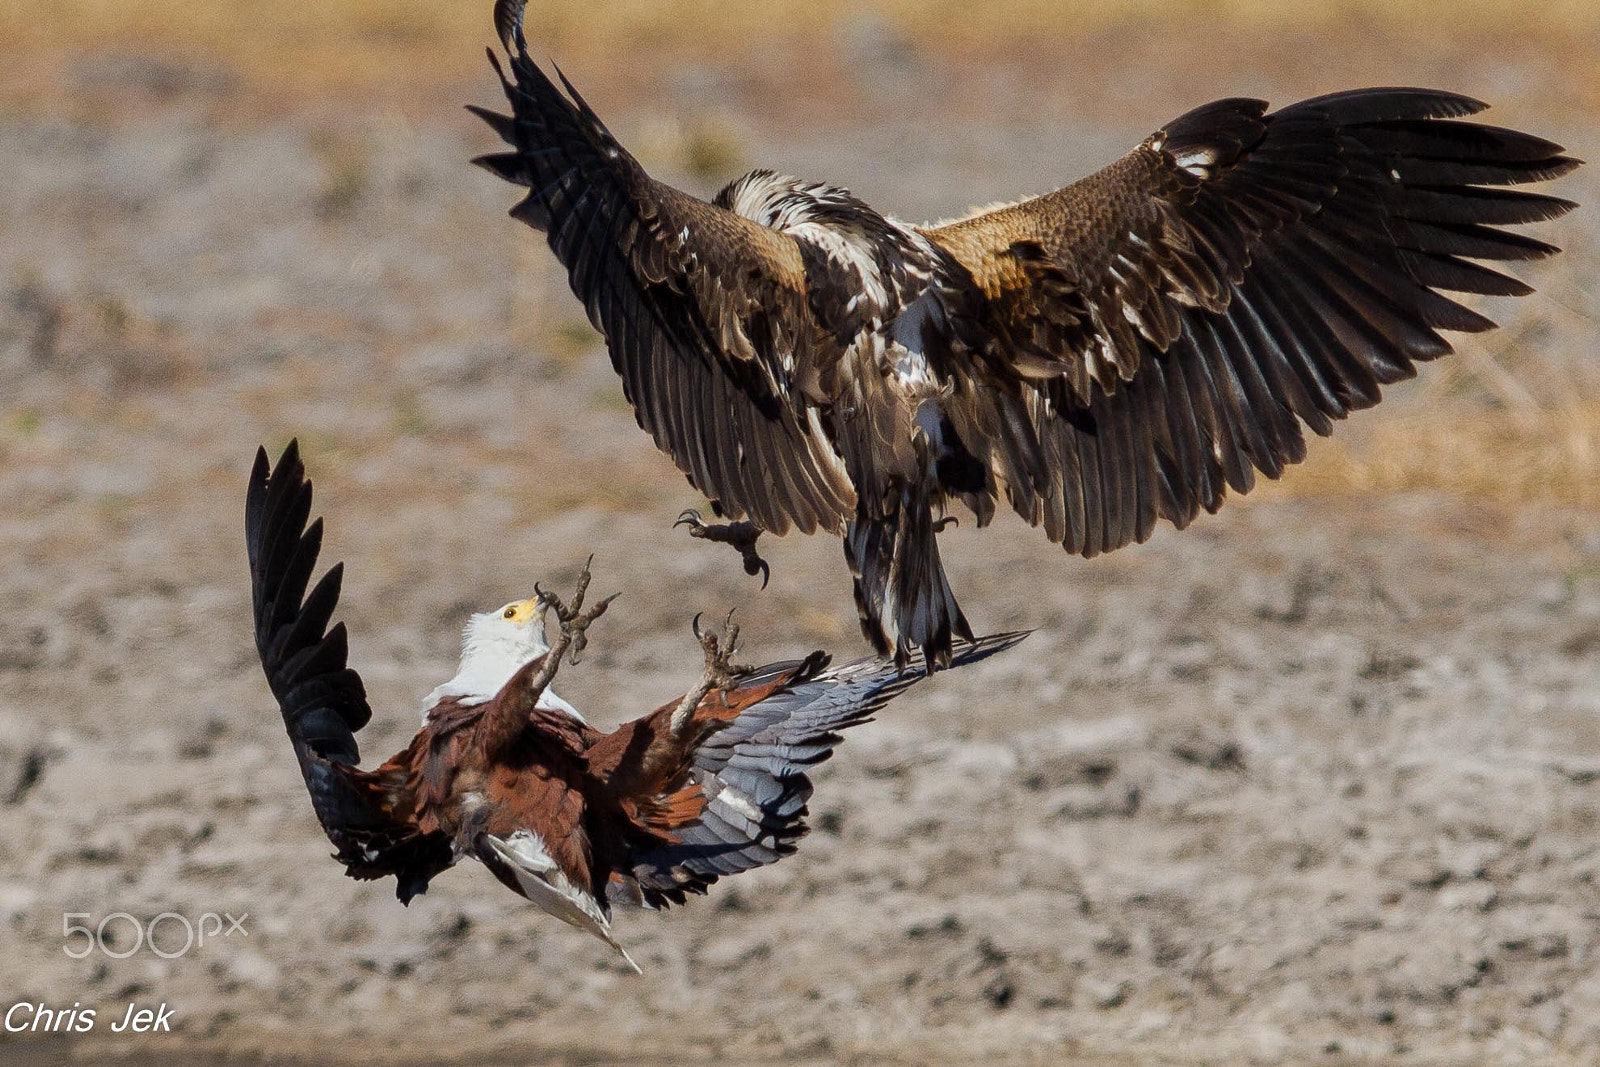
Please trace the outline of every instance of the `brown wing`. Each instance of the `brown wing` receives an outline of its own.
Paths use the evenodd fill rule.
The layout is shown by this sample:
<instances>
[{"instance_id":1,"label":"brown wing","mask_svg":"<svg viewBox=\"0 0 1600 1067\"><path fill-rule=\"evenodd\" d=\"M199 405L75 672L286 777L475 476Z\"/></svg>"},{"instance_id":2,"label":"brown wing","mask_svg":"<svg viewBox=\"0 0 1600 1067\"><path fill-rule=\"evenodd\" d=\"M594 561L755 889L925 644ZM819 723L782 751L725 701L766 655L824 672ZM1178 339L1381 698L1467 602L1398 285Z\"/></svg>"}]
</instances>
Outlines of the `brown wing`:
<instances>
[{"instance_id":1,"label":"brown wing","mask_svg":"<svg viewBox=\"0 0 1600 1067\"><path fill-rule=\"evenodd\" d=\"M511 214L546 233L551 249L568 270L571 287L604 337L637 419L701 491L727 515L746 515L767 531L837 529L854 507L853 491L833 447L807 416L805 393L830 342L807 310L804 273L798 248L790 237L655 181L619 145L564 78L565 95L529 57L520 34L520 5L502 4L497 19L516 42L509 79L500 71L512 117L475 109L513 149L480 158L478 164L531 191Z\"/></svg>"},{"instance_id":2,"label":"brown wing","mask_svg":"<svg viewBox=\"0 0 1600 1067\"><path fill-rule=\"evenodd\" d=\"M765 699L801 675L815 672L818 663L810 660L799 663L772 665L745 679L725 694L715 689L701 700L691 718L695 726L686 737L673 737L669 722L679 702L673 701L596 739L587 749L586 757L590 772L605 782L609 793L620 798L652 798L682 787L696 748L707 733L738 717L743 711Z\"/></svg>"},{"instance_id":3,"label":"brown wing","mask_svg":"<svg viewBox=\"0 0 1600 1067\"><path fill-rule=\"evenodd\" d=\"M1556 177L1577 166L1555 144L1517 132L1455 120L1486 106L1464 97L1416 89L1368 89L1312 99L1270 114L1259 100L1223 100L1185 115L1107 168L1057 192L925 231L956 263L949 292L958 336L979 358L953 401L958 433L985 458L1019 514L1086 557L1148 538L1159 515L1182 528L1203 508L1220 508L1227 487L1248 492L1257 470L1273 478L1304 455L1303 423L1325 436L1335 420L1378 402L1382 385L1414 375L1414 364L1452 351L1439 330L1483 331L1494 324L1439 292L1526 295L1527 285L1468 260L1522 260L1551 255L1555 247L1496 227L1553 218L1574 206L1567 201L1498 187Z\"/></svg>"}]
</instances>

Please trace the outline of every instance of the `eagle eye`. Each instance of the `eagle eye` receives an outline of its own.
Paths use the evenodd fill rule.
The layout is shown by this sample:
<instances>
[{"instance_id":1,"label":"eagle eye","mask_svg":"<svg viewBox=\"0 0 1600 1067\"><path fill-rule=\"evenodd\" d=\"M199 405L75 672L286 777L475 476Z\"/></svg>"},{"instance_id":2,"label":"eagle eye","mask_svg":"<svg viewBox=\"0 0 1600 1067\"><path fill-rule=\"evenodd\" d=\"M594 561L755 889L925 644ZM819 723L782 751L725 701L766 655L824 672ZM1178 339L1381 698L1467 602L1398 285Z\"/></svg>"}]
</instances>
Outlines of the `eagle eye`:
<instances>
[{"instance_id":1,"label":"eagle eye","mask_svg":"<svg viewBox=\"0 0 1600 1067\"><path fill-rule=\"evenodd\" d=\"M515 607L509 606L502 613L504 619L512 619L515 615Z\"/></svg>"}]
</instances>

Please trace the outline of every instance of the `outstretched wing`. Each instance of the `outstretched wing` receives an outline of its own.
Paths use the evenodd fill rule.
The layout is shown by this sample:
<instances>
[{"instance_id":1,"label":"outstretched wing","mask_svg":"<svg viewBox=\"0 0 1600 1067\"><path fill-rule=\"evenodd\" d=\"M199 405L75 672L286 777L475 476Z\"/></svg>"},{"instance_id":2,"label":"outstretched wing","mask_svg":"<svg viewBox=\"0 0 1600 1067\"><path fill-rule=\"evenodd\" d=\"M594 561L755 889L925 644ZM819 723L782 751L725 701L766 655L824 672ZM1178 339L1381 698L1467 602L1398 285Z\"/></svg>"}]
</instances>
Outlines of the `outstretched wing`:
<instances>
[{"instance_id":1,"label":"outstretched wing","mask_svg":"<svg viewBox=\"0 0 1600 1067\"><path fill-rule=\"evenodd\" d=\"M699 786L706 802L697 819L675 832L676 841L633 849L627 867L646 904L655 907L684 902L686 893L702 893L720 877L767 865L792 852L807 829L804 820L813 786L807 772L830 757L843 729L866 722L888 702L927 675L919 653L902 673L890 659L867 659L825 670L827 659L818 653L803 664L785 663L768 666L741 681L741 687L755 687L786 679L773 693L749 707L702 742L691 759L690 780ZM955 646L951 667L973 663L1019 643L1026 631L993 635Z\"/></svg>"},{"instance_id":2,"label":"outstretched wing","mask_svg":"<svg viewBox=\"0 0 1600 1067\"><path fill-rule=\"evenodd\" d=\"M951 405L963 440L986 460L1019 513L1072 551L1089 556L1148 538L1159 515L1180 527L1221 505L1227 488L1248 492L1257 470L1273 478L1304 456L1303 424L1326 436L1334 420L1378 402L1382 385L1413 376L1415 363L1451 352L1440 330L1483 331L1494 324L1441 292L1522 295L1528 286L1471 260L1525 260L1551 255L1553 246L1498 227L1559 217L1572 203L1502 187L1557 177L1578 165L1551 141L1458 119L1486 106L1466 97L1417 89L1367 89L1321 97L1269 114L1261 100L1226 99L1185 114L1106 169L1058 191L924 231L959 264L949 294L961 338L981 362Z\"/></svg>"},{"instance_id":3,"label":"outstretched wing","mask_svg":"<svg viewBox=\"0 0 1600 1067\"><path fill-rule=\"evenodd\" d=\"M509 117L473 108L513 149L474 161L529 191L511 215L546 233L551 249L568 270L571 287L604 337L639 423L724 515L745 516L771 532L837 530L855 503L841 460L807 404L831 345L809 313L801 251L791 237L653 180L615 140L563 76L564 94L529 57L520 31L522 4L508 0L497 5L496 22L511 58L509 79L491 52L513 112Z\"/></svg>"},{"instance_id":4,"label":"outstretched wing","mask_svg":"<svg viewBox=\"0 0 1600 1067\"><path fill-rule=\"evenodd\" d=\"M366 879L396 874L402 901L423 890L429 877L453 863L449 842L441 833L425 834L382 804L381 793L354 766L360 760L356 734L372 716L359 674L347 666L347 635L343 622L329 627L339 595L343 564L336 564L306 593L322 542L321 518L308 525L313 492L293 441L273 469L263 448L258 451L249 484L246 508L246 536L252 584L257 649L271 690L278 703L319 821L351 876Z\"/></svg>"}]
</instances>

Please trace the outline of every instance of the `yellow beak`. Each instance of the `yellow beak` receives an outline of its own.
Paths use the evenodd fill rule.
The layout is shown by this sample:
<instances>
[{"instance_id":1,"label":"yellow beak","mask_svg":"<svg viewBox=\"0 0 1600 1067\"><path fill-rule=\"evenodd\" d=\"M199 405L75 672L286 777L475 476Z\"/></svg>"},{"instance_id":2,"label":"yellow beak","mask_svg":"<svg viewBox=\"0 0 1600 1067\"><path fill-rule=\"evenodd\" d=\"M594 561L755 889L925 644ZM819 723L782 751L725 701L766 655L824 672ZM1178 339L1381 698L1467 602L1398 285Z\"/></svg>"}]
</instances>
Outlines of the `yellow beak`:
<instances>
[{"instance_id":1,"label":"yellow beak","mask_svg":"<svg viewBox=\"0 0 1600 1067\"><path fill-rule=\"evenodd\" d=\"M539 617L538 597L532 597L518 603L514 607L514 612L511 618L514 622L521 624Z\"/></svg>"}]
</instances>

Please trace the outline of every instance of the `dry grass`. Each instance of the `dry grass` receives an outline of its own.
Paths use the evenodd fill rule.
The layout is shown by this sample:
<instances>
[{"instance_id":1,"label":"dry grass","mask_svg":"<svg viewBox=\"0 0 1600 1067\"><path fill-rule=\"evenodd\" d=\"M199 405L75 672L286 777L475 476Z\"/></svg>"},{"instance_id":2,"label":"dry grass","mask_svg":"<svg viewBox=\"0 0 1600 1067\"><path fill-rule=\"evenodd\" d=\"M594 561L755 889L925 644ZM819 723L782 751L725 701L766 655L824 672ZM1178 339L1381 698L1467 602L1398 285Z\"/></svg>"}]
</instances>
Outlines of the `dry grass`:
<instances>
[{"instance_id":1,"label":"dry grass","mask_svg":"<svg viewBox=\"0 0 1600 1067\"><path fill-rule=\"evenodd\" d=\"M1589 509L1600 508L1600 401L1579 400L1535 412L1479 409L1450 404L1386 416L1363 434L1338 433L1332 439L1313 441L1307 461L1286 475L1278 491L1295 495L1362 494L1402 491L1433 490L1507 504L1538 501Z\"/></svg>"},{"instance_id":2,"label":"dry grass","mask_svg":"<svg viewBox=\"0 0 1600 1067\"><path fill-rule=\"evenodd\" d=\"M867 4L846 0L748 0L738 5L699 0L612 0L595 6L536 0L529 5L529 34L542 50L571 59L627 55L725 59L731 52L759 53L772 42L831 46L876 34L931 48L996 48L1048 41L1057 49L1125 28L1179 27L1187 41L1196 32L1218 29L1311 32L1346 29L1362 40L1380 40L1389 34L1439 41L1439 26L1449 27L1449 34L1532 40L1562 52L1591 51L1600 29L1600 6L1589 0L1543 0L1532 9L1516 0L1279 0L1164 0L1158 4L1136 0L1004 0L982 5L958 0L886 0ZM255 0L247 4L168 0L8 0L0 9L0 54L14 58L0 82L13 91L46 81L85 50L195 54L219 62L249 84L284 91L369 87L386 83L460 79L469 55L490 41L488 0L446 4L433 0Z\"/></svg>"}]
</instances>

